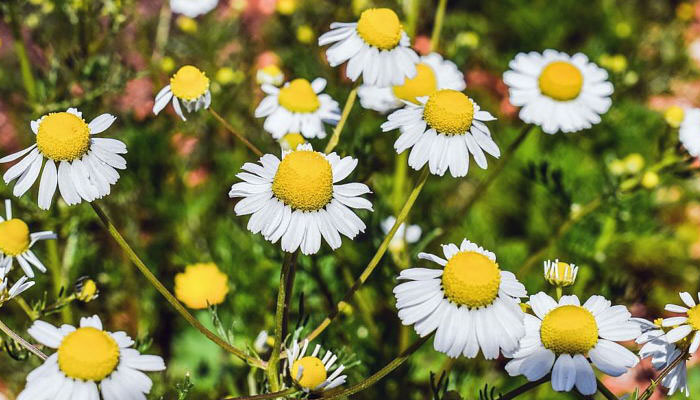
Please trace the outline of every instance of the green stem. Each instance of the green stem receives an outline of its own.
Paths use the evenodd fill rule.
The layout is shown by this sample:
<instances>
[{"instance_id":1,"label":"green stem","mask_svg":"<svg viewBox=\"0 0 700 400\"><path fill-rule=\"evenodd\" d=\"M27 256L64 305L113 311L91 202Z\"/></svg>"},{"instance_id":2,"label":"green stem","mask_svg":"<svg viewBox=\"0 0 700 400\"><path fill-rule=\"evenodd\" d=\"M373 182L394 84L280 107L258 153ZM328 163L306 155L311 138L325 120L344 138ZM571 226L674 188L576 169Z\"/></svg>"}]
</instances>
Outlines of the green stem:
<instances>
[{"instance_id":1,"label":"green stem","mask_svg":"<svg viewBox=\"0 0 700 400\"><path fill-rule=\"evenodd\" d=\"M283 398L287 396L291 395L297 392L297 389L293 388L289 388L284 390L276 392L256 395L249 396L233 397L227 397L221 400L259 400L272 399Z\"/></svg>"},{"instance_id":2,"label":"green stem","mask_svg":"<svg viewBox=\"0 0 700 400\"><path fill-rule=\"evenodd\" d=\"M0 320L0 330L6 334L11 338L18 343L23 347L43 360L46 360L48 357L42 352L34 346L25 340L13 331L6 325Z\"/></svg>"},{"instance_id":3,"label":"green stem","mask_svg":"<svg viewBox=\"0 0 700 400\"><path fill-rule=\"evenodd\" d=\"M275 334L272 354L269 359L267 367L267 374L271 392L275 392L280 389L279 376L277 365L279 361L282 345L286 335L289 306L289 300L292 296L292 293L295 270L298 254L298 250L292 253L285 253L285 256L280 277L280 284L278 294L275 321Z\"/></svg>"},{"instance_id":4,"label":"green stem","mask_svg":"<svg viewBox=\"0 0 700 400\"><path fill-rule=\"evenodd\" d=\"M115 241L144 276L155 288L188 323L199 331L212 341L233 355L247 362L249 365L260 368L265 368L267 364L260 360L235 347L222 339L203 325L191 314L187 310L168 290L149 269L130 246L113 224L109 218L96 202L90 203L106 231L110 234Z\"/></svg>"},{"instance_id":5,"label":"green stem","mask_svg":"<svg viewBox=\"0 0 700 400\"><path fill-rule=\"evenodd\" d=\"M37 312L28 304L24 298L18 295L13 299L27 315L30 319L32 321L36 320L39 317Z\"/></svg>"},{"instance_id":6,"label":"green stem","mask_svg":"<svg viewBox=\"0 0 700 400\"><path fill-rule=\"evenodd\" d=\"M619 400L617 396L610 391L599 379L596 379L598 391L599 390L607 400Z\"/></svg>"},{"instance_id":7,"label":"green stem","mask_svg":"<svg viewBox=\"0 0 700 400\"><path fill-rule=\"evenodd\" d=\"M333 131L332 135L328 142L324 151L326 153L331 153L338 143L341 133L356 99L357 95L357 89L359 85L360 80L358 78L353 87L347 98L342 112L341 117L338 123L335 127Z\"/></svg>"},{"instance_id":8,"label":"green stem","mask_svg":"<svg viewBox=\"0 0 700 400\"><path fill-rule=\"evenodd\" d=\"M447 0L439 0L434 21L434 25L431 37L431 42L430 51L432 52L438 50L439 46L440 37L443 25L444 17L446 9Z\"/></svg>"},{"instance_id":9,"label":"green stem","mask_svg":"<svg viewBox=\"0 0 700 400\"><path fill-rule=\"evenodd\" d=\"M514 398L533 389L550 380L551 377L548 373L546 376L538 380L534 381L528 382L513 390L505 394L498 397L498 400L509 400Z\"/></svg>"},{"instance_id":10,"label":"green stem","mask_svg":"<svg viewBox=\"0 0 700 400\"><path fill-rule=\"evenodd\" d=\"M23 84L27 93L29 101L33 104L37 97L36 82L32 71L30 62L27 54L25 41L21 31L21 25L19 19L19 14L16 7L15 1L11 0L8 4L11 29L13 35L15 52L20 64L20 70Z\"/></svg>"},{"instance_id":11,"label":"green stem","mask_svg":"<svg viewBox=\"0 0 700 400\"><path fill-rule=\"evenodd\" d=\"M560 286L556 286L555 292L556 291L557 300L558 302L561 298L563 294L563 288Z\"/></svg>"},{"instance_id":12,"label":"green stem","mask_svg":"<svg viewBox=\"0 0 700 400\"><path fill-rule=\"evenodd\" d=\"M221 123L224 128L231 133L240 141L250 149L253 153L259 157L262 157L263 153L254 145L241 134L236 131L221 115L216 112L213 108L209 107L208 110L217 121Z\"/></svg>"},{"instance_id":13,"label":"green stem","mask_svg":"<svg viewBox=\"0 0 700 400\"><path fill-rule=\"evenodd\" d=\"M152 55L152 68L158 68L163 56L165 47L167 43L170 30L170 25L172 17L172 13L168 2L163 2L163 4L160 11L156 34L154 51Z\"/></svg>"},{"instance_id":14,"label":"green stem","mask_svg":"<svg viewBox=\"0 0 700 400\"><path fill-rule=\"evenodd\" d=\"M677 366L681 363L685 361L689 354L688 349L685 349L674 361L661 371L657 377L651 383L647 388L638 398L638 400L648 400L654 392L656 388L667 375Z\"/></svg>"}]
</instances>

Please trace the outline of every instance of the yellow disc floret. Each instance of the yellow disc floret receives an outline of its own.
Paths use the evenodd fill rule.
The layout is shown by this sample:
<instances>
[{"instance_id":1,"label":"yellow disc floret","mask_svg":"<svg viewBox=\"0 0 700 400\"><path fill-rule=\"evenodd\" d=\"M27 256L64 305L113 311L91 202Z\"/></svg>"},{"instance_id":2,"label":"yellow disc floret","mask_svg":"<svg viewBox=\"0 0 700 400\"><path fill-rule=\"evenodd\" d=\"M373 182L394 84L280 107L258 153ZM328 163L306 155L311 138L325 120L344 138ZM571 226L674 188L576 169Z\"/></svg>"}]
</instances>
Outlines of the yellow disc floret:
<instances>
[{"instance_id":1,"label":"yellow disc floret","mask_svg":"<svg viewBox=\"0 0 700 400\"><path fill-rule=\"evenodd\" d=\"M29 248L30 240L30 233L27 224L21 220L17 219L11 219L6 221L0 222L0 252L9 256L16 256L25 252Z\"/></svg>"},{"instance_id":2,"label":"yellow disc floret","mask_svg":"<svg viewBox=\"0 0 700 400\"><path fill-rule=\"evenodd\" d=\"M194 66L187 65L180 68L170 79L171 90L174 96L183 100L194 100L204 95L209 88L210 82L209 78L204 73Z\"/></svg>"},{"instance_id":3,"label":"yellow disc floret","mask_svg":"<svg viewBox=\"0 0 700 400\"><path fill-rule=\"evenodd\" d=\"M203 309L223 302L229 290L228 283L228 277L218 269L215 263L197 263L186 267L185 272L179 273L175 276L175 296L188 307L194 309Z\"/></svg>"},{"instance_id":4,"label":"yellow disc floret","mask_svg":"<svg viewBox=\"0 0 700 400\"><path fill-rule=\"evenodd\" d=\"M429 96L437 90L437 80L434 72L432 68L426 64L421 63L416 66L417 73L415 77L411 79L406 79L403 85L393 87L393 92L395 96L403 100L412 102L418 104L416 97Z\"/></svg>"},{"instance_id":5,"label":"yellow disc floret","mask_svg":"<svg viewBox=\"0 0 700 400\"><path fill-rule=\"evenodd\" d=\"M461 134L465 133L471 126L474 115L474 105L470 98L461 92L449 89L444 89L436 92L431 95L425 105L423 116L424 120L434 129L439 133L448 135Z\"/></svg>"},{"instance_id":6,"label":"yellow disc floret","mask_svg":"<svg viewBox=\"0 0 700 400\"><path fill-rule=\"evenodd\" d=\"M357 25L357 31L361 38L369 45L385 50L393 49L400 42L402 30L402 26L397 15L393 10L386 8L376 8L363 11Z\"/></svg>"},{"instance_id":7,"label":"yellow disc floret","mask_svg":"<svg viewBox=\"0 0 700 400\"><path fill-rule=\"evenodd\" d=\"M688 323L696 330L700 330L700 305L697 305L688 310L687 314L688 316Z\"/></svg>"},{"instance_id":8,"label":"yellow disc floret","mask_svg":"<svg viewBox=\"0 0 700 400\"><path fill-rule=\"evenodd\" d=\"M333 192L333 175L331 165L325 157L318 152L303 150L290 152L281 162L272 183L272 190L275 196L293 209L307 211L313 211L321 209L331 201Z\"/></svg>"},{"instance_id":9,"label":"yellow disc floret","mask_svg":"<svg viewBox=\"0 0 700 400\"><path fill-rule=\"evenodd\" d=\"M58 349L58 364L61 371L70 378L88 381L100 381L109 376L115 369L118 363L120 353L118 344L107 332L91 327L82 327L67 335L62 341Z\"/></svg>"},{"instance_id":10,"label":"yellow disc floret","mask_svg":"<svg viewBox=\"0 0 700 400\"><path fill-rule=\"evenodd\" d=\"M456 304L475 308L490 305L497 296L500 285L500 270L497 263L482 254L470 251L456 253L448 262L444 269L442 277L442 284L447 298Z\"/></svg>"},{"instance_id":11,"label":"yellow disc floret","mask_svg":"<svg viewBox=\"0 0 700 400\"><path fill-rule=\"evenodd\" d=\"M574 99L580 94L583 84L583 76L580 70L575 66L568 62L560 61L556 61L547 65L542 71L539 78L539 86L541 93L556 100L562 101L566 101Z\"/></svg>"},{"instance_id":12,"label":"yellow disc floret","mask_svg":"<svg viewBox=\"0 0 700 400\"><path fill-rule=\"evenodd\" d=\"M595 346L598 340L598 328L594 317L591 312L581 306L571 305L565 305L556 308L549 312L542 321L540 332L541 336L541 340L545 348L552 350L557 354L585 354Z\"/></svg>"},{"instance_id":13,"label":"yellow disc floret","mask_svg":"<svg viewBox=\"0 0 700 400\"><path fill-rule=\"evenodd\" d=\"M50 113L42 119L39 125L36 140L39 151L46 157L56 161L72 161L81 157L88 151L90 139L90 130L87 123L81 118L71 113L66 112Z\"/></svg>"},{"instance_id":14,"label":"yellow disc floret","mask_svg":"<svg viewBox=\"0 0 700 400\"><path fill-rule=\"evenodd\" d=\"M318 357L308 356L295 361L292 367L292 376L296 383L304 388L309 389L313 389L317 387L325 381L327 377L327 372L323 363ZM301 377L299 377L299 370L301 366Z\"/></svg>"},{"instance_id":15,"label":"yellow disc floret","mask_svg":"<svg viewBox=\"0 0 700 400\"><path fill-rule=\"evenodd\" d=\"M279 104L286 109L293 112L302 113L310 113L315 111L321 106L317 96L308 80L304 79L295 79L286 86L280 89L278 97Z\"/></svg>"}]
</instances>

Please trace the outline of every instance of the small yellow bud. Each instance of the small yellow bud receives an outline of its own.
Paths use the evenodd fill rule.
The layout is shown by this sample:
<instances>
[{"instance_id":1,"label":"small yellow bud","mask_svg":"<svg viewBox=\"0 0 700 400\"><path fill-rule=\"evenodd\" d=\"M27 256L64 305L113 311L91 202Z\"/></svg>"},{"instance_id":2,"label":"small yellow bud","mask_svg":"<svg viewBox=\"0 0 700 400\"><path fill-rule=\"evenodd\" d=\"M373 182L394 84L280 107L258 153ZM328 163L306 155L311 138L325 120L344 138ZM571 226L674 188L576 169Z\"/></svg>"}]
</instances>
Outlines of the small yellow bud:
<instances>
[{"instance_id":1,"label":"small yellow bud","mask_svg":"<svg viewBox=\"0 0 700 400\"><path fill-rule=\"evenodd\" d=\"M176 20L176 25L184 32L189 33L193 33L197 32L198 27L198 23L193 19L183 15L180 15Z\"/></svg>"},{"instance_id":2,"label":"small yellow bud","mask_svg":"<svg viewBox=\"0 0 700 400\"><path fill-rule=\"evenodd\" d=\"M75 290L76 298L80 301L87 303L97 298L99 294L99 291L97 285L94 280L87 278L82 278L76 283Z\"/></svg>"},{"instance_id":3,"label":"small yellow bud","mask_svg":"<svg viewBox=\"0 0 700 400\"><path fill-rule=\"evenodd\" d=\"M299 42L307 44L312 42L314 38L314 33L311 27L310 26L305 24L306 25L302 25L297 28L297 38Z\"/></svg>"},{"instance_id":4,"label":"small yellow bud","mask_svg":"<svg viewBox=\"0 0 700 400\"><path fill-rule=\"evenodd\" d=\"M298 145L306 143L306 139L299 133L288 133L279 140L282 150L295 150L298 146Z\"/></svg>"},{"instance_id":5,"label":"small yellow bud","mask_svg":"<svg viewBox=\"0 0 700 400\"><path fill-rule=\"evenodd\" d=\"M234 70L229 67L221 67L217 72L215 78L219 83L223 85L227 85L232 83L236 84L241 82L245 77L242 71Z\"/></svg>"},{"instance_id":6,"label":"small yellow bud","mask_svg":"<svg viewBox=\"0 0 700 400\"><path fill-rule=\"evenodd\" d=\"M678 106L670 106L664 113L664 117L666 121L671 127L676 128L680 127L685 115L684 109Z\"/></svg>"},{"instance_id":7,"label":"small yellow bud","mask_svg":"<svg viewBox=\"0 0 700 400\"><path fill-rule=\"evenodd\" d=\"M659 184L659 177L657 173L651 171L647 171L643 176L641 183L643 187L648 188L646 189L651 189L655 187Z\"/></svg>"},{"instance_id":8,"label":"small yellow bud","mask_svg":"<svg viewBox=\"0 0 700 400\"><path fill-rule=\"evenodd\" d=\"M351 315L353 314L353 310L352 306L349 303L342 301L338 303L338 310L342 313L346 315Z\"/></svg>"},{"instance_id":9,"label":"small yellow bud","mask_svg":"<svg viewBox=\"0 0 700 400\"><path fill-rule=\"evenodd\" d=\"M631 174L635 174L641 171L644 166L645 162L643 157L638 153L632 153L627 156L623 161L625 165L625 169L627 173Z\"/></svg>"},{"instance_id":10,"label":"small yellow bud","mask_svg":"<svg viewBox=\"0 0 700 400\"><path fill-rule=\"evenodd\" d=\"M296 10L297 6L297 0L278 0L277 3L277 10L280 14L287 15L291 15Z\"/></svg>"},{"instance_id":11,"label":"small yellow bud","mask_svg":"<svg viewBox=\"0 0 700 400\"><path fill-rule=\"evenodd\" d=\"M475 32L471 31L461 32L457 35L455 39L455 43L459 46L475 49L479 45L480 39L479 35Z\"/></svg>"},{"instance_id":12,"label":"small yellow bud","mask_svg":"<svg viewBox=\"0 0 700 400\"><path fill-rule=\"evenodd\" d=\"M261 85L264 84L270 84L276 86L278 86L282 84L284 80L284 75L278 66L274 64L270 64L265 67L258 70L256 76L257 83Z\"/></svg>"},{"instance_id":13,"label":"small yellow bud","mask_svg":"<svg viewBox=\"0 0 700 400\"><path fill-rule=\"evenodd\" d=\"M161 61L161 65L160 66L162 71L169 73L174 70L174 69L176 65L174 60L170 57L165 56Z\"/></svg>"},{"instance_id":14,"label":"small yellow bud","mask_svg":"<svg viewBox=\"0 0 700 400\"><path fill-rule=\"evenodd\" d=\"M622 21L623 22L618 22L615 26L615 33L618 37L623 38L629 37L632 32L632 28L630 24L628 22Z\"/></svg>"},{"instance_id":15,"label":"small yellow bud","mask_svg":"<svg viewBox=\"0 0 700 400\"><path fill-rule=\"evenodd\" d=\"M544 277L552 285L560 287L564 287L573 285L576 279L578 269L577 265L560 262L557 258L554 261L548 260L544 262Z\"/></svg>"},{"instance_id":16,"label":"small yellow bud","mask_svg":"<svg viewBox=\"0 0 700 400\"><path fill-rule=\"evenodd\" d=\"M622 160L616 159L614 159L608 166L610 171L613 175L618 176L623 175L625 172L625 164Z\"/></svg>"},{"instance_id":17,"label":"small yellow bud","mask_svg":"<svg viewBox=\"0 0 700 400\"><path fill-rule=\"evenodd\" d=\"M680 20L685 21L689 21L694 17L695 13L694 5L688 2L682 2L677 6L676 11L676 15Z\"/></svg>"}]
</instances>

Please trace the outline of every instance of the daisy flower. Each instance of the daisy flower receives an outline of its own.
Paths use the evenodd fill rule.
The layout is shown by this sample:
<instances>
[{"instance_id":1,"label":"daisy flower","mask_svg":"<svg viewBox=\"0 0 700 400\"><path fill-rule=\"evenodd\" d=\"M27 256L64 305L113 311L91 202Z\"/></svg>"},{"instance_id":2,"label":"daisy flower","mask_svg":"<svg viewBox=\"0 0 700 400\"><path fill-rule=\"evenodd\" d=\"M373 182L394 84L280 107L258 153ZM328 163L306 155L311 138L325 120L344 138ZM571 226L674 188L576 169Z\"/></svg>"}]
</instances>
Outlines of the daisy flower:
<instances>
[{"instance_id":1,"label":"daisy flower","mask_svg":"<svg viewBox=\"0 0 700 400\"><path fill-rule=\"evenodd\" d=\"M469 153L473 157L477 165L483 169L487 169L487 161L483 151L497 158L500 157L500 150L491 137L490 131L484 122L496 120L489 112L481 110L477 103L461 92L449 89L442 89L430 95L418 98L418 104L407 103L405 107L390 114L381 127L384 132L399 128L401 134L393 146L399 154L411 147L408 163L412 168L419 170L427 163L432 174L442 176L449 169L453 177L465 177L469 168Z\"/></svg>"},{"instance_id":2,"label":"daisy flower","mask_svg":"<svg viewBox=\"0 0 700 400\"><path fill-rule=\"evenodd\" d=\"M396 286L393 291L397 301L398 315L404 325L413 325L417 334L423 337L437 330L434 342L434 349L456 359L461 354L469 358L476 357L480 349L486 359L496 359L501 350L505 353L515 352L519 340L525 333L522 311L519 298L527 295L525 287L518 281L513 273L500 269L494 254L465 239L460 246L449 244L442 246L445 259L432 254L420 253L417 257L438 263L444 269L412 268L403 270L397 279L407 281Z\"/></svg>"},{"instance_id":3,"label":"daisy flower","mask_svg":"<svg viewBox=\"0 0 700 400\"><path fill-rule=\"evenodd\" d=\"M577 265L560 262L557 258L553 261L547 259L544 263L544 275L546 280L552 285L562 287L570 286L574 284L577 276L578 269Z\"/></svg>"},{"instance_id":4,"label":"daisy flower","mask_svg":"<svg viewBox=\"0 0 700 400\"><path fill-rule=\"evenodd\" d=\"M108 195L111 190L111 186L119 180L117 169L126 169L126 160L118 154L127 153L126 144L116 139L91 137L108 129L117 118L109 114L103 114L95 118L88 124L77 109L71 108L64 112L51 113L31 122L31 128L36 137L36 143L28 148L0 159L0 163L10 162L22 158L19 162L7 170L3 177L6 184L18 178L13 190L15 196L20 197L34 184L43 166L39 187L38 205L42 209L49 210L57 186L64 201L69 205L79 204L84 200L90 202Z\"/></svg>"},{"instance_id":5,"label":"daisy flower","mask_svg":"<svg viewBox=\"0 0 700 400\"><path fill-rule=\"evenodd\" d=\"M323 123L336 125L340 118L339 104L327 94L322 92L326 86L326 80L322 78L316 78L313 82L303 79L295 79L280 88L267 84L262 85L262 89L267 95L261 102L255 111L255 118L265 117L264 129L272 135L274 139L281 139L286 133L300 133L306 138L324 138L326 134Z\"/></svg>"},{"instance_id":6,"label":"daisy flower","mask_svg":"<svg viewBox=\"0 0 700 400\"><path fill-rule=\"evenodd\" d=\"M170 5L172 12L185 15L192 18L208 13L217 7L219 0L170 0Z\"/></svg>"},{"instance_id":7,"label":"daisy flower","mask_svg":"<svg viewBox=\"0 0 700 400\"><path fill-rule=\"evenodd\" d=\"M337 356L327 349L322 357L320 356L321 346L317 344L311 354L307 356L306 354L309 344L309 340L304 340L301 344L295 341L291 349L286 349L287 357L286 364L288 372L294 383L300 387L306 392L319 392L337 387L345 383L346 379L346 375L339 375L346 369L342 364L336 368L333 368L337 360Z\"/></svg>"},{"instance_id":8,"label":"daisy flower","mask_svg":"<svg viewBox=\"0 0 700 400\"><path fill-rule=\"evenodd\" d=\"M386 8L374 8L363 11L357 23L331 23L331 30L320 36L318 42L320 46L336 43L325 52L329 63L333 68L347 61L346 76L354 82L362 75L364 84L383 87L403 84L406 78L413 78L416 74L416 65L419 61L418 55L410 48L410 41L401 24L395 12Z\"/></svg>"},{"instance_id":9,"label":"daisy flower","mask_svg":"<svg viewBox=\"0 0 700 400\"><path fill-rule=\"evenodd\" d=\"M257 70L256 76L256 80L259 85L267 84L275 86L280 86L284 81L284 74L279 67L275 64L270 64L266 66Z\"/></svg>"},{"instance_id":10,"label":"daisy flower","mask_svg":"<svg viewBox=\"0 0 700 400\"><path fill-rule=\"evenodd\" d=\"M694 157L700 157L700 109L696 108L686 109L679 129L679 139L682 144L690 155Z\"/></svg>"},{"instance_id":11,"label":"daisy flower","mask_svg":"<svg viewBox=\"0 0 700 400\"><path fill-rule=\"evenodd\" d=\"M5 201L5 220L0 215L0 271L9 272L13 267L13 260L17 260L25 274L30 278L35 277L32 267L33 266L43 273L46 273L46 268L36 255L32 252L31 247L38 241L43 240L56 239L57 235L51 231L45 231L30 233L28 226L23 220L13 217L11 202L9 199Z\"/></svg>"},{"instance_id":12,"label":"daisy flower","mask_svg":"<svg viewBox=\"0 0 700 400\"><path fill-rule=\"evenodd\" d=\"M524 375L529 381L535 381L552 372L551 384L554 391L570 391L575 387L582 395L592 395L597 391L596 378L590 362L607 375L620 376L639 363L637 356L616 342L636 339L641 333L639 325L630 319L631 315L624 305L611 306L611 302L600 296L591 296L582 306L577 296L562 296L558 303L544 292L531 296L528 303L535 315L525 314L525 336L521 339L519 349L512 355L513 359L505 367L510 376Z\"/></svg>"},{"instance_id":13,"label":"daisy flower","mask_svg":"<svg viewBox=\"0 0 700 400\"><path fill-rule=\"evenodd\" d=\"M81 319L79 328L64 324L59 328L41 320L35 321L28 331L33 338L46 347L57 349L44 363L28 375L25 389L18 395L17 400L57 400L62 399L89 400L100 400L100 394L104 400L145 399L152 386L152 381L141 371L161 371L165 369L164 361L160 356L142 355L132 347L135 342L123 332L110 332L103 330L102 321L96 316Z\"/></svg>"},{"instance_id":14,"label":"daisy flower","mask_svg":"<svg viewBox=\"0 0 700 400\"><path fill-rule=\"evenodd\" d=\"M687 337L690 342L689 353L694 354L700 346L700 305L696 305L695 301L689 292L683 292L679 294L685 306L681 306L673 304L666 304L665 310L671 312L685 314L685 316L673 317L664 319L662 323L662 327L672 327L672 329L665 335L669 343L675 343ZM700 298L700 293L697 294Z\"/></svg>"},{"instance_id":15,"label":"daisy flower","mask_svg":"<svg viewBox=\"0 0 700 400\"><path fill-rule=\"evenodd\" d=\"M406 229L406 224L402 223L397 230L394 236L389 243L389 248L394 251L399 251L405 247L406 243L410 244L415 243L421 238L422 231L419 225L410 225ZM388 234L395 223L397 219L393 216L389 216L381 222L381 228L384 234Z\"/></svg>"},{"instance_id":16,"label":"daisy flower","mask_svg":"<svg viewBox=\"0 0 700 400\"><path fill-rule=\"evenodd\" d=\"M417 72L415 77L408 79L401 85L386 87L382 87L363 84L358 89L358 94L362 107L384 113L402 107L405 101L418 104L417 97L428 96L440 89L450 89L461 91L466 88L464 75L452 61L444 60L440 54L435 53L420 57L420 62L416 67Z\"/></svg>"},{"instance_id":17,"label":"daisy flower","mask_svg":"<svg viewBox=\"0 0 700 400\"><path fill-rule=\"evenodd\" d=\"M185 272L179 273L175 277L175 296L188 307L194 309L203 309L207 308L211 305L217 305L223 302L229 290L227 275L220 271L215 263L199 263L186 266Z\"/></svg>"},{"instance_id":18,"label":"daisy flower","mask_svg":"<svg viewBox=\"0 0 700 400\"><path fill-rule=\"evenodd\" d=\"M359 161L348 156L341 159L336 153L326 154L314 151L310 144L299 145L295 151L283 151L281 160L269 153L260 158L259 164L245 163L237 177L244 181L233 185L229 194L230 198L243 197L234 208L237 215L251 215L247 228L254 233L262 233L266 240L275 243L281 239L281 248L287 252L295 252L299 247L304 254L314 254L319 250L322 236L332 249L340 248L342 234L352 239L367 227L351 208L372 210L372 204L360 196L370 192L369 188L361 183L336 184L351 174Z\"/></svg>"},{"instance_id":19,"label":"daisy flower","mask_svg":"<svg viewBox=\"0 0 700 400\"><path fill-rule=\"evenodd\" d=\"M206 109L211 105L210 79L204 73L194 66L187 65L180 68L170 79L170 84L161 89L155 98L153 109L153 113L157 115L162 111L171 100L174 109L177 115L184 121L187 121L180 104L181 100L188 113L196 112L203 108Z\"/></svg>"},{"instance_id":20,"label":"daisy flower","mask_svg":"<svg viewBox=\"0 0 700 400\"><path fill-rule=\"evenodd\" d=\"M10 270L9 266L0 266L0 308L6 302L10 300L33 286L35 282L30 280L26 275L22 276L20 279L10 286L7 276Z\"/></svg>"},{"instance_id":21,"label":"daisy flower","mask_svg":"<svg viewBox=\"0 0 700 400\"><path fill-rule=\"evenodd\" d=\"M510 101L513 105L522 107L518 116L525 122L539 125L545 133L552 134L559 132L571 133L586 129L601 121L600 116L609 110L613 85L607 81L609 73L590 61L584 54L578 53L572 56L562 52L549 49L540 54L536 52L520 53L509 63L510 70L504 73L503 80L509 87Z\"/></svg>"},{"instance_id":22,"label":"daisy flower","mask_svg":"<svg viewBox=\"0 0 700 400\"><path fill-rule=\"evenodd\" d=\"M651 361L653 368L658 371L662 371L681 355L682 351L673 343L669 343L666 339L664 330L657 324L641 318L631 318L640 325L642 333L636 340L637 344L643 345L639 352L639 356L643 359L649 357ZM677 390L689 397L689 389L687 385L687 368L685 362L680 362L668 375L662 379L661 384L668 389L668 395L672 396Z\"/></svg>"}]
</instances>

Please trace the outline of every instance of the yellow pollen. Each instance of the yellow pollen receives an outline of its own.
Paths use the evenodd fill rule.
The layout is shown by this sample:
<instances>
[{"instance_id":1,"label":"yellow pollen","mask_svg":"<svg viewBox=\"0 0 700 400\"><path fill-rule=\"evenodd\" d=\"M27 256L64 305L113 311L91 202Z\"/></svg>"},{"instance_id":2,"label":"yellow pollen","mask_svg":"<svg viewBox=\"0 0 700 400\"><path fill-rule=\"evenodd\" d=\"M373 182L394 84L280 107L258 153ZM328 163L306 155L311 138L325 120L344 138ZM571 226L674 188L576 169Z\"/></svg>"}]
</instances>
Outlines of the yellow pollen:
<instances>
[{"instance_id":1,"label":"yellow pollen","mask_svg":"<svg viewBox=\"0 0 700 400\"><path fill-rule=\"evenodd\" d=\"M687 314L688 316L688 323L696 330L700 330L700 305L696 306L695 306L688 310Z\"/></svg>"},{"instance_id":2,"label":"yellow pollen","mask_svg":"<svg viewBox=\"0 0 700 400\"><path fill-rule=\"evenodd\" d=\"M417 72L416 76L411 79L406 79L403 85L393 87L393 92L395 96L403 100L412 102L418 104L417 97L428 96L434 93L437 89L437 80L434 72L432 68L426 64L421 63L416 66Z\"/></svg>"},{"instance_id":3,"label":"yellow pollen","mask_svg":"<svg viewBox=\"0 0 700 400\"><path fill-rule=\"evenodd\" d=\"M174 96L183 100L194 100L204 95L209 88L210 82L209 78L204 73L194 66L187 65L180 68L170 79L171 90Z\"/></svg>"},{"instance_id":4,"label":"yellow pollen","mask_svg":"<svg viewBox=\"0 0 700 400\"><path fill-rule=\"evenodd\" d=\"M306 143L305 138L299 133L288 133L280 139L282 146L286 149L291 150L295 150L298 145Z\"/></svg>"},{"instance_id":5,"label":"yellow pollen","mask_svg":"<svg viewBox=\"0 0 700 400\"><path fill-rule=\"evenodd\" d=\"M325 381L327 377L327 372L323 363L318 357L307 356L295 361L292 367L292 377L301 387L308 389L313 389L317 387ZM302 367L301 378L297 379L300 367Z\"/></svg>"},{"instance_id":6,"label":"yellow pollen","mask_svg":"<svg viewBox=\"0 0 700 400\"><path fill-rule=\"evenodd\" d=\"M5 220L7 221L0 222L0 252L9 256L16 256L25 252L29 248L30 240L30 234L29 229L26 223L18 219Z\"/></svg>"},{"instance_id":7,"label":"yellow pollen","mask_svg":"<svg viewBox=\"0 0 700 400\"><path fill-rule=\"evenodd\" d=\"M220 271L214 263L197 263L186 267L185 272L179 273L175 276L175 296L188 307L194 309L203 309L213 305L221 304L224 300L229 290L227 275Z\"/></svg>"},{"instance_id":8,"label":"yellow pollen","mask_svg":"<svg viewBox=\"0 0 700 400\"><path fill-rule=\"evenodd\" d=\"M540 91L545 95L556 100L562 101L566 101L574 99L580 94L583 83L583 76L580 70L569 62L556 61L547 65L542 71L539 78L539 83Z\"/></svg>"},{"instance_id":9,"label":"yellow pollen","mask_svg":"<svg viewBox=\"0 0 700 400\"><path fill-rule=\"evenodd\" d=\"M455 254L448 262L444 269L442 277L442 284L447 298L458 305L463 305L474 308L490 305L497 296L500 285L500 270L497 263L477 252L468 251Z\"/></svg>"},{"instance_id":10,"label":"yellow pollen","mask_svg":"<svg viewBox=\"0 0 700 400\"><path fill-rule=\"evenodd\" d=\"M62 341L58 349L58 363L61 371L70 378L99 382L109 376L115 369L118 363L120 352L116 341L107 333L92 327L82 327L67 335Z\"/></svg>"},{"instance_id":11,"label":"yellow pollen","mask_svg":"<svg viewBox=\"0 0 700 400\"><path fill-rule=\"evenodd\" d=\"M312 211L321 209L331 201L333 192L332 169L330 164L323 155L317 152L304 150L288 153L281 162L272 183L272 191L276 197L295 210Z\"/></svg>"},{"instance_id":12,"label":"yellow pollen","mask_svg":"<svg viewBox=\"0 0 700 400\"><path fill-rule=\"evenodd\" d=\"M470 98L461 92L449 89L444 89L431 94L425 106L423 116L424 120L434 129L439 133L449 135L462 134L466 132L471 126L474 115L474 105Z\"/></svg>"},{"instance_id":13,"label":"yellow pollen","mask_svg":"<svg viewBox=\"0 0 700 400\"><path fill-rule=\"evenodd\" d=\"M315 111L321 106L317 96L308 80L304 79L295 79L286 86L280 89L278 97L279 104L286 109L293 112L302 113L310 113Z\"/></svg>"},{"instance_id":14,"label":"yellow pollen","mask_svg":"<svg viewBox=\"0 0 700 400\"><path fill-rule=\"evenodd\" d=\"M90 139L90 131L87 123L81 118L73 114L66 112L50 113L42 119L39 125L36 140L39 151L46 157L56 161L72 161L81 157L88 151Z\"/></svg>"},{"instance_id":15,"label":"yellow pollen","mask_svg":"<svg viewBox=\"0 0 700 400\"><path fill-rule=\"evenodd\" d=\"M542 321L540 332L541 336L541 340L545 348L552 350L557 354L585 354L595 346L598 340L598 328L594 317L591 312L581 306L569 305L565 305L556 308L549 312Z\"/></svg>"},{"instance_id":16,"label":"yellow pollen","mask_svg":"<svg viewBox=\"0 0 700 400\"><path fill-rule=\"evenodd\" d=\"M376 8L363 11L357 25L357 31L361 38L369 45L385 50L393 49L400 42L402 26L396 13L390 9L386 8Z\"/></svg>"}]
</instances>

